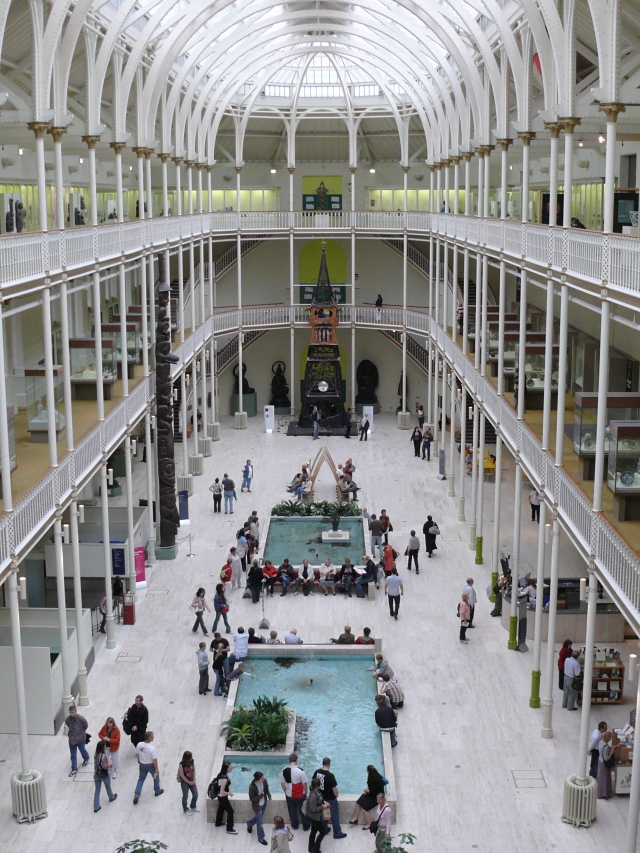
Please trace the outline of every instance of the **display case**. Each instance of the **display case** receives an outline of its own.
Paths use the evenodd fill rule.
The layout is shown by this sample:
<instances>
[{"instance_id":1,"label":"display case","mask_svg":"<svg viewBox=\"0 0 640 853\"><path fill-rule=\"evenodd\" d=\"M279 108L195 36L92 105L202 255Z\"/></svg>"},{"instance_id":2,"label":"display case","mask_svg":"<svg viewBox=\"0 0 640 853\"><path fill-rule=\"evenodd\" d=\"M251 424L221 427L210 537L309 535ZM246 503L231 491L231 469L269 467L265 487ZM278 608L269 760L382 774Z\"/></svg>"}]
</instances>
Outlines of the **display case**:
<instances>
[{"instance_id":1,"label":"display case","mask_svg":"<svg viewBox=\"0 0 640 853\"><path fill-rule=\"evenodd\" d=\"M616 494L640 496L640 421L618 421L612 420L609 425L610 432L608 466L607 483L612 492Z\"/></svg>"},{"instance_id":2,"label":"display case","mask_svg":"<svg viewBox=\"0 0 640 853\"><path fill-rule=\"evenodd\" d=\"M139 322L125 322L127 374L129 379L135 378L135 365L141 363L142 357L142 340ZM122 343L121 326L119 322L114 322L102 325L102 331L105 337L113 341L115 348L115 358L117 366L117 374L118 378L122 378Z\"/></svg>"},{"instance_id":3,"label":"display case","mask_svg":"<svg viewBox=\"0 0 640 853\"><path fill-rule=\"evenodd\" d=\"M574 411L574 428L573 447L576 454L580 457L585 459L583 479L593 479L593 463L587 461L595 459L597 423L598 394L594 392L586 393L579 393L575 394ZM612 440L609 425L612 420L621 421L635 421L640 419L640 393L608 393L607 400L605 431L605 454L609 453Z\"/></svg>"},{"instance_id":4,"label":"display case","mask_svg":"<svg viewBox=\"0 0 640 853\"><path fill-rule=\"evenodd\" d=\"M46 373L44 365L35 365L25 369L25 377L27 412L27 429L30 434L30 442L48 442L48 418L46 392ZM56 438L59 442L64 436L66 424L63 406L63 368L59 365L53 365L53 386L55 413Z\"/></svg>"},{"instance_id":5,"label":"display case","mask_svg":"<svg viewBox=\"0 0 640 853\"><path fill-rule=\"evenodd\" d=\"M527 409L538 410L542 409L544 400L545 370L546 355L544 343L531 343L527 339L525 359L525 405ZM559 346L552 346L551 406L556 408L558 396L558 376ZM519 356L519 347L516 343L516 364Z\"/></svg>"},{"instance_id":6,"label":"display case","mask_svg":"<svg viewBox=\"0 0 640 853\"><path fill-rule=\"evenodd\" d=\"M69 345L70 351L72 400L97 400L97 369L94 339L69 339ZM102 342L103 399L111 401L113 386L116 380L117 370L115 340L106 337Z\"/></svg>"},{"instance_id":7,"label":"display case","mask_svg":"<svg viewBox=\"0 0 640 853\"><path fill-rule=\"evenodd\" d=\"M10 471L13 471L17 466L16 436L15 415L15 408L11 406L7 406L8 444L9 442ZM0 481L2 473L0 464Z\"/></svg>"}]
</instances>

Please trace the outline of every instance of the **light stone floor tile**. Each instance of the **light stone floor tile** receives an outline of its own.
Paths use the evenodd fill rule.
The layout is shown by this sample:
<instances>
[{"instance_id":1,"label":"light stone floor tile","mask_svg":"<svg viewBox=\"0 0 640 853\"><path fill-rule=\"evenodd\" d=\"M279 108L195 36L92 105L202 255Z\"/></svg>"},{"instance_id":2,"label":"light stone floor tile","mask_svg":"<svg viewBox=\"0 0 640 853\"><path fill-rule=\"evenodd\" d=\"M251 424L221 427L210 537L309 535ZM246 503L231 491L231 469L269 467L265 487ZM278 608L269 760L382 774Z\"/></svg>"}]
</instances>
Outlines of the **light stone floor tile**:
<instances>
[{"instance_id":1,"label":"light stone floor tile","mask_svg":"<svg viewBox=\"0 0 640 853\"><path fill-rule=\"evenodd\" d=\"M9 777L19 766L18 738L0 735L0 850L45 848L51 853L113 853L118 843L135 838L162 839L173 853L187 848L195 853L241 853L259 848L242 824L235 839L205 823L204 802L224 702L197 694L196 649L188 606L198 585L206 586L209 601L235 531L254 508L260 513L263 534L271 505L287 496L283 485L325 442L337 463L352 454L363 504L376 513L385 505L395 526L391 543L403 554L410 528L420 531L429 512L447 534L459 534L460 540L441 541L432 562L421 552L421 576L403 571L405 590L398 623L391 621L382 594L374 600L275 597L266 602L267 618L281 635L296 626L305 641L322 642L350 623L356 633L369 624L403 683L407 699L398 730L399 745L394 754L399 800L397 831L411 831L418 836L416 852L460 853L464 851L538 853L593 853L622 848L629 800L618 798L598 803L598 819L590 830L577 830L560 823L563 780L577 768L579 715L555 710L555 739L540 738L541 711L528 708L532 655L507 652L507 634L489 614L491 606L482 592L489 583L494 485L485 485L485 566L476 566L468 544L468 525L458 523L458 499L446 497L448 482L436 481L437 465L416 460L406 432L397 431L394 417L378 417L367 444L336 437L313 443L311 439L262 434L260 420L251 418L246 432L232 430L232 418L222 418L222 438L205 464L205 476L195 478L195 494L190 503L194 557L186 558L188 542L182 542L176 562L155 564L149 575L150 591L167 590L168 595L139 595L137 625L116 627L117 649L105 650L103 636L96 640L96 662L89 678L90 705L83 710L94 736L108 714L119 720L137 692L144 693L159 753L165 796L155 799L148 779L138 807L131 804L138 769L128 739L123 743L119 778L113 783L119 799L94 816L90 773L68 780L68 752L64 736L29 738L33 765L46 773L50 817L31 826L18 826L11 817ZM175 771L183 749L192 749L197 760L202 813L189 819L182 815ZM456 605L467 575L474 575L478 592L477 627L468 646L459 645ZM237 481L239 500L234 516L214 516L208 485L226 471ZM513 463L504 464L501 543L512 549ZM329 853L372 853L371 835L349 828L349 839L335 842L329 835L322 848ZM230 618L233 627L259 624L260 611L233 591ZM537 529L523 504L522 566L535 568ZM590 714L593 726L602 717L615 726L627 721L631 703L597 709ZM541 771L547 788L517 788L511 771ZM240 469L248 457L256 468L252 494L239 494ZM334 499L333 485L326 465L316 487L318 499ZM137 463L134 476L135 496L145 494L145 466ZM562 565L581 565L565 540ZM291 848L296 853L306 850L307 838L299 831ZM119 653L142 656L139 663L115 662ZM182 449L175 447L180 471ZM464 478L467 497L471 480Z\"/></svg>"}]
</instances>

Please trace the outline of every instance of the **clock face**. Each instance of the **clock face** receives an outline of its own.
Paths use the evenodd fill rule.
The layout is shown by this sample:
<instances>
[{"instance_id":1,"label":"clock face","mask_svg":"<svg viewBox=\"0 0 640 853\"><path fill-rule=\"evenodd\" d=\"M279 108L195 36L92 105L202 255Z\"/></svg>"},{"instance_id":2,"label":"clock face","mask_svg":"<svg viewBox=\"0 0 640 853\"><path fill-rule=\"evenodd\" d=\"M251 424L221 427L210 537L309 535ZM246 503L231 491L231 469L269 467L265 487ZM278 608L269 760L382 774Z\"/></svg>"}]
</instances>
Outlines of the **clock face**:
<instances>
[{"instance_id":1,"label":"clock face","mask_svg":"<svg viewBox=\"0 0 640 853\"><path fill-rule=\"evenodd\" d=\"M318 390L323 393L327 391L329 387L328 383L326 381L322 380L322 381L318 383Z\"/></svg>"}]
</instances>

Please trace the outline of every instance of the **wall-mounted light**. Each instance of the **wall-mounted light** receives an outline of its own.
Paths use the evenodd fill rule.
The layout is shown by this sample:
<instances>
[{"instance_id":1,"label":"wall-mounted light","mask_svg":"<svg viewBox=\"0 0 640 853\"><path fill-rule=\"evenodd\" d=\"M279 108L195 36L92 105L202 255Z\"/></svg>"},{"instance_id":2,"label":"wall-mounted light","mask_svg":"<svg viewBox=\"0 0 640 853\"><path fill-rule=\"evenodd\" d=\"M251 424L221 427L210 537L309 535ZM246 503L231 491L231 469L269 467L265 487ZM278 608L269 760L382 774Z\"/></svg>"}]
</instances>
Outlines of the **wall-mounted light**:
<instances>
[{"instance_id":1,"label":"wall-mounted light","mask_svg":"<svg viewBox=\"0 0 640 853\"><path fill-rule=\"evenodd\" d=\"M270 171L271 174L276 174L276 170L275 168L271 168Z\"/></svg>"},{"instance_id":2,"label":"wall-mounted light","mask_svg":"<svg viewBox=\"0 0 640 853\"><path fill-rule=\"evenodd\" d=\"M586 596L587 590L587 578L580 578L580 591L579 598L581 602L585 602L587 595Z\"/></svg>"},{"instance_id":3,"label":"wall-mounted light","mask_svg":"<svg viewBox=\"0 0 640 853\"><path fill-rule=\"evenodd\" d=\"M545 526L545 544L549 546L551 539L551 525L552 524L548 523Z\"/></svg>"},{"instance_id":4,"label":"wall-mounted light","mask_svg":"<svg viewBox=\"0 0 640 853\"><path fill-rule=\"evenodd\" d=\"M22 156L24 153L24 149L20 148L19 147L18 152L19 156Z\"/></svg>"},{"instance_id":5,"label":"wall-mounted light","mask_svg":"<svg viewBox=\"0 0 640 853\"><path fill-rule=\"evenodd\" d=\"M114 484L114 473L112 468L107 469L108 484L111 488Z\"/></svg>"},{"instance_id":6,"label":"wall-mounted light","mask_svg":"<svg viewBox=\"0 0 640 853\"><path fill-rule=\"evenodd\" d=\"M79 159L79 163L82 164L83 164L84 161L82 157L80 158Z\"/></svg>"},{"instance_id":7,"label":"wall-mounted light","mask_svg":"<svg viewBox=\"0 0 640 853\"><path fill-rule=\"evenodd\" d=\"M69 524L64 524L63 527L63 543L65 544L69 544L70 540L70 531Z\"/></svg>"},{"instance_id":8,"label":"wall-mounted light","mask_svg":"<svg viewBox=\"0 0 640 853\"><path fill-rule=\"evenodd\" d=\"M578 147L581 148L585 147L584 146L584 143L581 139L578 143Z\"/></svg>"},{"instance_id":9,"label":"wall-mounted light","mask_svg":"<svg viewBox=\"0 0 640 853\"><path fill-rule=\"evenodd\" d=\"M510 164L509 169L512 170L513 170L513 166L514 165Z\"/></svg>"},{"instance_id":10,"label":"wall-mounted light","mask_svg":"<svg viewBox=\"0 0 640 853\"><path fill-rule=\"evenodd\" d=\"M375 168L370 168L369 171L371 174L375 174L376 171Z\"/></svg>"},{"instance_id":11,"label":"wall-mounted light","mask_svg":"<svg viewBox=\"0 0 640 853\"><path fill-rule=\"evenodd\" d=\"M26 577L19 577L19 591L21 600L26 600L27 596Z\"/></svg>"},{"instance_id":12,"label":"wall-mounted light","mask_svg":"<svg viewBox=\"0 0 640 853\"><path fill-rule=\"evenodd\" d=\"M151 426L155 431L156 425L156 417L155 415L151 415Z\"/></svg>"},{"instance_id":13,"label":"wall-mounted light","mask_svg":"<svg viewBox=\"0 0 640 853\"><path fill-rule=\"evenodd\" d=\"M137 456L137 440L132 438L131 443L131 448L132 454L133 456Z\"/></svg>"},{"instance_id":14,"label":"wall-mounted light","mask_svg":"<svg viewBox=\"0 0 640 853\"><path fill-rule=\"evenodd\" d=\"M629 658L628 677L629 682L635 682L637 678L638 673L637 660L637 655L631 654Z\"/></svg>"},{"instance_id":15,"label":"wall-mounted light","mask_svg":"<svg viewBox=\"0 0 640 853\"><path fill-rule=\"evenodd\" d=\"M130 172L133 171L133 165L132 167L130 164L129 169Z\"/></svg>"},{"instance_id":16,"label":"wall-mounted light","mask_svg":"<svg viewBox=\"0 0 640 853\"><path fill-rule=\"evenodd\" d=\"M84 522L84 512L85 508L82 504L78 505L78 509L79 523L83 524Z\"/></svg>"},{"instance_id":17,"label":"wall-mounted light","mask_svg":"<svg viewBox=\"0 0 640 853\"><path fill-rule=\"evenodd\" d=\"M600 144L604 144L606 140L604 135L600 134L598 137L598 141Z\"/></svg>"}]
</instances>

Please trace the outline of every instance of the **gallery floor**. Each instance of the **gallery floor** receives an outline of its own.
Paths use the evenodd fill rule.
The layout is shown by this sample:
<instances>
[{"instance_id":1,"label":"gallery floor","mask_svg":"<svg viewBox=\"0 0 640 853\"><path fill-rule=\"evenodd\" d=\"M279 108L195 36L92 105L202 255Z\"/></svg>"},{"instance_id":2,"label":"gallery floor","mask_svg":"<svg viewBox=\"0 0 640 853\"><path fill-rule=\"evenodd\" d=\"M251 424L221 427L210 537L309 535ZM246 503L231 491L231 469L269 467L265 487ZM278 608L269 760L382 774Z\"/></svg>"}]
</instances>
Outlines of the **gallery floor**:
<instances>
[{"instance_id":1,"label":"gallery floor","mask_svg":"<svg viewBox=\"0 0 640 853\"><path fill-rule=\"evenodd\" d=\"M400 715L395 763L399 802L397 831L417 834L417 853L470 851L536 853L594 853L623 847L629 800L623 797L598 802L598 818L590 830L571 828L560 821L564 778L577 770L579 715L560 710L560 692L554 687L554 739L540 738L541 711L528 708L532 655L508 652L506 631L489 614L491 607L484 592L489 583L494 484L485 484L485 566L476 566L468 544L468 526L457 522L458 500L446 496L448 483L436 480L436 464L414 459L408 432L397 431L394 416L377 417L367 444L336 437L324 440L336 462L352 455L364 505L374 512L386 507L395 527L391 542L402 553L411 527L420 531L428 512L439 522L443 537L431 562L421 551L421 576L403 571L405 590L398 623L391 620L382 594L374 600L334 598L275 597L267 602L267 617L281 635L295 626L305 642L323 642L349 624L357 631L369 624L402 683L408 700ZM19 768L18 737L0 735L0 833L2 849L45 849L50 853L113 853L119 843L136 838L161 839L173 853L183 849L231 853L257 849L257 840L241 824L236 838L206 823L205 813L184 817L175 773L183 749L194 751L201 797L204 801L224 701L197 695L196 651L199 638L191 633L190 601L198 585L206 586L209 601L236 528L256 508L265 528L271 505L286 496L284 484L323 442L262 433L259 419L250 419L247 432L234 431L231 418L224 418L213 456L205 461L205 476L197 478L191 505L192 559L184 541L175 562L154 564L147 592L139 597L137 625L116 627L117 648L107 651L101 634L95 639L97 659L89 678L90 705L83 709L94 737L108 714L119 720L138 692L144 695L159 756L164 796L154 799L148 780L138 806L131 804L138 769L130 742L123 742L119 776L113 785L119 799L94 815L92 774L87 767L70 780L66 737L30 737L32 765L45 773L50 817L33 825L17 825L11 815L9 776ZM249 457L256 471L251 495L241 493L234 516L213 515L208 485L227 471L239 486L241 465ZM467 576L474 576L479 595L475 629L467 646L459 644L456 605ZM372 853L372 836L350 827L348 840L325 840L325 852ZM512 547L513 463L506 462L503 478L503 544ZM258 626L259 610L234 590L230 617L232 626ZM522 562L527 571L535 566L536 528L524 503ZM591 713L592 728L602 718L612 727L628 721L631 699L621 706L599 707ZM327 500L333 497L329 471L324 467L316 493ZM145 477L144 464L136 463L135 490L142 495ZM357 737L358 719L343 720L345 738ZM294 853L306 851L307 838L300 830L291 845ZM580 563L563 537L561 560ZM534 771L535 781L522 782L517 771ZM636 641L619 646L626 660Z\"/></svg>"}]
</instances>

